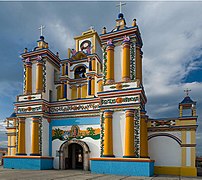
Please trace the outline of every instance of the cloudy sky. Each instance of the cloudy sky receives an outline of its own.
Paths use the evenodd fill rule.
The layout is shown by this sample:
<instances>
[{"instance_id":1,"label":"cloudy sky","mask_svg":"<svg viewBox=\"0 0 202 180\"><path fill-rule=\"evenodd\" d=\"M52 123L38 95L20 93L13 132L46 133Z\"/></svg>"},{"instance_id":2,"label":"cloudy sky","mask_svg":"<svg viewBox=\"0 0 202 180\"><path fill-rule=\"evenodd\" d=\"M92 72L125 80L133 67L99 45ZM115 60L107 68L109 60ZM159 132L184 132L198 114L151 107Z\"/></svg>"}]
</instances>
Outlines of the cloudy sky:
<instances>
[{"instance_id":1,"label":"cloudy sky","mask_svg":"<svg viewBox=\"0 0 202 180\"><path fill-rule=\"evenodd\" d=\"M184 89L188 88L191 89L190 95L192 99L197 101L198 115L198 123L199 127L197 131L197 153L202 155L202 62L202 15L201 11L202 7L202 2L127 2L127 5L123 7L123 12L126 19L127 26L131 26L133 18L136 18L141 32L144 45L143 48L144 55L143 60L143 67L144 85L148 99L147 108L148 115L153 118L170 117L178 117L178 104L184 97ZM46 26L44 33L45 39L49 44L50 49L54 52L59 52L61 58L67 57L67 48L74 48L74 44L73 37L80 34L91 26L100 34L103 26L106 26L108 32L114 28L116 19L119 11L116 7L117 2L0 2L0 76L0 119L3 120L13 112L13 108L12 104L15 100L17 94L22 94L22 83L23 71L20 56L26 46L30 50L35 47L40 35L38 28L41 24ZM1 121L0 124L0 146L3 146L5 139L3 124Z\"/></svg>"}]
</instances>

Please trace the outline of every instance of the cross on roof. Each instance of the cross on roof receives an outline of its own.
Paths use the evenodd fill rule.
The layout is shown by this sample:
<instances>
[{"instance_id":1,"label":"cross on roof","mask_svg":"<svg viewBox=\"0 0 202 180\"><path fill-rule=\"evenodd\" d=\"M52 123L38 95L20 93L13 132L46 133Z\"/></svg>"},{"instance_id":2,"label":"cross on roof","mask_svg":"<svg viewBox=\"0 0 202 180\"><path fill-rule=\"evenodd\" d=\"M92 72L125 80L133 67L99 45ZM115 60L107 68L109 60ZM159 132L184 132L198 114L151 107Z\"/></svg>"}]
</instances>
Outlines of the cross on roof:
<instances>
[{"instance_id":1,"label":"cross on roof","mask_svg":"<svg viewBox=\"0 0 202 180\"><path fill-rule=\"evenodd\" d=\"M187 88L188 89L184 90L186 96L189 96L189 93L191 90Z\"/></svg>"},{"instance_id":2,"label":"cross on roof","mask_svg":"<svg viewBox=\"0 0 202 180\"><path fill-rule=\"evenodd\" d=\"M45 29L45 26L42 25L37 29L40 30L41 36L43 36L43 29Z\"/></svg>"},{"instance_id":3,"label":"cross on roof","mask_svg":"<svg viewBox=\"0 0 202 180\"><path fill-rule=\"evenodd\" d=\"M127 4L125 3L120 2L120 3L116 5L116 7L120 7L120 14L122 10L122 6Z\"/></svg>"}]
</instances>

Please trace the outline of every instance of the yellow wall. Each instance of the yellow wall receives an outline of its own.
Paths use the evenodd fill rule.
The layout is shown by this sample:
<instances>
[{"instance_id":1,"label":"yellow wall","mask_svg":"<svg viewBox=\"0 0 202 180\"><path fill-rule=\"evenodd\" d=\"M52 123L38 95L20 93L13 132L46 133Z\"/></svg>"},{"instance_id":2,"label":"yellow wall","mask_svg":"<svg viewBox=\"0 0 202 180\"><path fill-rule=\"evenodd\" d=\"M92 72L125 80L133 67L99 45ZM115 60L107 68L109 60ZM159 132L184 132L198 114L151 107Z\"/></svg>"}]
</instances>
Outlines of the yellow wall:
<instances>
[{"instance_id":1,"label":"yellow wall","mask_svg":"<svg viewBox=\"0 0 202 180\"><path fill-rule=\"evenodd\" d=\"M91 83L91 95L95 95L95 80L96 79L92 78Z\"/></svg>"},{"instance_id":2,"label":"yellow wall","mask_svg":"<svg viewBox=\"0 0 202 180\"><path fill-rule=\"evenodd\" d=\"M101 79L98 83L98 92L102 92L103 90L103 84L102 86L103 82Z\"/></svg>"},{"instance_id":3,"label":"yellow wall","mask_svg":"<svg viewBox=\"0 0 202 180\"><path fill-rule=\"evenodd\" d=\"M154 174L159 174L170 175L185 176L189 176L193 177L197 176L197 169L194 167L175 167L159 166L155 166L154 169Z\"/></svg>"},{"instance_id":4,"label":"yellow wall","mask_svg":"<svg viewBox=\"0 0 202 180\"><path fill-rule=\"evenodd\" d=\"M75 86L72 87L71 95L71 99L77 99L77 87Z\"/></svg>"},{"instance_id":5,"label":"yellow wall","mask_svg":"<svg viewBox=\"0 0 202 180\"><path fill-rule=\"evenodd\" d=\"M87 94L87 84L83 85L81 88L82 94L82 98L86 98Z\"/></svg>"},{"instance_id":6,"label":"yellow wall","mask_svg":"<svg viewBox=\"0 0 202 180\"><path fill-rule=\"evenodd\" d=\"M81 87L79 87L81 86L77 87L77 94L78 92L77 97L80 98L81 98Z\"/></svg>"}]
</instances>

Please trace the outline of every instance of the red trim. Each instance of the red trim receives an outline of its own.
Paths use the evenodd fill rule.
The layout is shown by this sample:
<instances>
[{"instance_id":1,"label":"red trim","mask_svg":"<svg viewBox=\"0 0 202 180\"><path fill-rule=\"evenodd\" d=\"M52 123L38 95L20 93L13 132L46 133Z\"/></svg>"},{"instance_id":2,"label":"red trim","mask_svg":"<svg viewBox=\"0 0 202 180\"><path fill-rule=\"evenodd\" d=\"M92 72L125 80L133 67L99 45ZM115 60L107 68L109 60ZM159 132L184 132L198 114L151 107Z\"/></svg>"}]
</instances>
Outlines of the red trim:
<instances>
[{"instance_id":1,"label":"red trim","mask_svg":"<svg viewBox=\"0 0 202 180\"><path fill-rule=\"evenodd\" d=\"M197 117L180 117L177 119L182 120L197 120Z\"/></svg>"},{"instance_id":2,"label":"red trim","mask_svg":"<svg viewBox=\"0 0 202 180\"><path fill-rule=\"evenodd\" d=\"M154 162L156 161L146 158L90 158L90 160L105 161L117 161L132 162Z\"/></svg>"},{"instance_id":3,"label":"red trim","mask_svg":"<svg viewBox=\"0 0 202 180\"><path fill-rule=\"evenodd\" d=\"M3 158L17 159L54 159L54 157L42 156L3 156Z\"/></svg>"}]
</instances>

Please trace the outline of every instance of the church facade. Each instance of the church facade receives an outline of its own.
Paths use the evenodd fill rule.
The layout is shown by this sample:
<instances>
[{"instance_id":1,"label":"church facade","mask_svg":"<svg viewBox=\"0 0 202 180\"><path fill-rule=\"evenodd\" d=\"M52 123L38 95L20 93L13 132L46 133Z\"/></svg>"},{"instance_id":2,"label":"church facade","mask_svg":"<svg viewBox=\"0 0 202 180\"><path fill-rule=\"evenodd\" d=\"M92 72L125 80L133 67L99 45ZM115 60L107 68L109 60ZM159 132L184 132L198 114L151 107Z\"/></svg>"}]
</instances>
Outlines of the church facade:
<instances>
[{"instance_id":1,"label":"church facade","mask_svg":"<svg viewBox=\"0 0 202 180\"><path fill-rule=\"evenodd\" d=\"M68 50L67 59L60 59L59 54L51 51L42 35L37 42L37 47L30 51L26 48L21 55L24 68L24 93L18 96L14 104L15 112L7 119L8 155L4 159L4 168L29 169L77 169L90 170L94 173L99 173L140 176L151 176L155 174L169 174L185 176L196 176L195 156L197 120L196 111L196 103L187 95L179 105L179 116L175 118L152 119L148 117L145 107L147 100L142 79L142 60L143 54L141 49L143 45L140 31L135 19L132 22L132 26L128 27L122 13L119 13L115 28L108 32L104 27L100 36L95 30L91 29L74 38L76 47Z\"/></svg>"}]
</instances>

